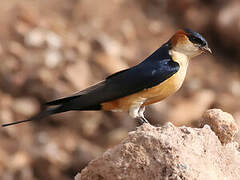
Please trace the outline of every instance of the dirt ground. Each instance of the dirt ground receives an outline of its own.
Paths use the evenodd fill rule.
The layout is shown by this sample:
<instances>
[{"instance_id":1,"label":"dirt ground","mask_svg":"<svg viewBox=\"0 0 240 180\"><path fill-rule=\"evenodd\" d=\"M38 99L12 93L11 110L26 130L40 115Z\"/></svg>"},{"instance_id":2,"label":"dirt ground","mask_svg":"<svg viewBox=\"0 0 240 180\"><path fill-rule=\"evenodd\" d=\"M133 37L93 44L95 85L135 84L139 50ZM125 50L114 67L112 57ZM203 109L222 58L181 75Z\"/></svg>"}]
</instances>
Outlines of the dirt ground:
<instances>
[{"instance_id":1,"label":"dirt ground","mask_svg":"<svg viewBox=\"0 0 240 180\"><path fill-rule=\"evenodd\" d=\"M6 123L27 118L44 108L44 102L69 95L87 87L103 79L110 74L136 64L140 62L170 38L177 29L188 27L202 34L208 41L214 55L202 55L191 61L187 76L183 86L178 93L162 102L151 106L147 109L146 116L153 125L161 125L168 120L177 126L184 125L196 127L204 111L210 108L220 108L232 114L240 124L240 37L240 0L183 0L179 1L169 0L103 0L99 1L93 0L13 0L9 1L0 0L0 123ZM128 131L135 129L135 121L125 113L97 112L69 112L38 121L7 128L0 128L0 179L7 180L23 180L50 179L71 180L91 160L99 156L108 148L117 144L126 136Z\"/></svg>"}]
</instances>

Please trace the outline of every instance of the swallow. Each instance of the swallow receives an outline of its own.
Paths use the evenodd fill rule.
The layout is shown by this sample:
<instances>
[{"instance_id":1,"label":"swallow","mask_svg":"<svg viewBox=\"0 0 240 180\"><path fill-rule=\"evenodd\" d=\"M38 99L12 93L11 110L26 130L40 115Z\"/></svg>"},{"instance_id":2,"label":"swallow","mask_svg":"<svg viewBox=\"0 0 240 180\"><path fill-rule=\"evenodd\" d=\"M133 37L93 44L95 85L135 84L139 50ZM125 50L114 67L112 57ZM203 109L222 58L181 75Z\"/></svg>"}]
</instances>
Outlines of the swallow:
<instances>
[{"instance_id":1,"label":"swallow","mask_svg":"<svg viewBox=\"0 0 240 180\"><path fill-rule=\"evenodd\" d=\"M189 62L192 58L199 55L203 52L211 52L207 42L202 35L189 29L184 29L176 32L170 39L143 61L134 67L120 71L109 76L104 80L90 87L70 96L45 103L46 105L51 107L28 119L14 122L2 125L3 127L44 118L51 115L68 111L90 111L94 110L113 111L128 111L131 117L139 119L141 123L149 123L147 119L144 116L145 107L151 104L158 102L175 93L182 85L185 78Z\"/></svg>"}]
</instances>

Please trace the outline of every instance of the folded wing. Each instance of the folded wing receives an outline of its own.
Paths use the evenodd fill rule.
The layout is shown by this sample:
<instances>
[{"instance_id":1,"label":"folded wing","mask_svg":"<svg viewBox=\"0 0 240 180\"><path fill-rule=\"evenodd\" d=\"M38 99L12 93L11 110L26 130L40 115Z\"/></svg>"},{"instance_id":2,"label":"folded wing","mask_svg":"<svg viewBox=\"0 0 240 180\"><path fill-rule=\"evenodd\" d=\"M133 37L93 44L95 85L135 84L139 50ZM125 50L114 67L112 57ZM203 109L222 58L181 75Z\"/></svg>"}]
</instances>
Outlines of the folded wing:
<instances>
[{"instance_id":1,"label":"folded wing","mask_svg":"<svg viewBox=\"0 0 240 180\"><path fill-rule=\"evenodd\" d=\"M158 54L152 55L140 64L129 69L118 72L106 78L106 80L99 83L71 96L46 103L46 105L62 105L70 110L97 110L101 109L101 103L109 101L130 95L143 90L149 88L153 87L161 83L176 73L179 69L179 64L173 61L170 56L168 58L160 59L159 58L163 57Z\"/></svg>"}]
</instances>

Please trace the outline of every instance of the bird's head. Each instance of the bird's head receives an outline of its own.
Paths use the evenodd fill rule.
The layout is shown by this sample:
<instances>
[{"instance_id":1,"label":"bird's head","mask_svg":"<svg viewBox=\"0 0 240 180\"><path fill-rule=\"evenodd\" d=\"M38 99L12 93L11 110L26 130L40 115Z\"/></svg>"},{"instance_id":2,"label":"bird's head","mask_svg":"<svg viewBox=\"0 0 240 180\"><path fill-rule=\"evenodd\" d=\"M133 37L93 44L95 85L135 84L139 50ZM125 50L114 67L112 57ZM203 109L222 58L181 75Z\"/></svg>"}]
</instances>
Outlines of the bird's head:
<instances>
[{"instance_id":1,"label":"bird's head","mask_svg":"<svg viewBox=\"0 0 240 180\"><path fill-rule=\"evenodd\" d=\"M185 30L180 30L175 33L170 40L170 43L173 50L186 55L191 58L192 57L199 55L203 52L207 52L211 53L211 51L209 47L208 48L208 44L204 37L198 33L193 31L189 29L183 29Z\"/></svg>"}]
</instances>

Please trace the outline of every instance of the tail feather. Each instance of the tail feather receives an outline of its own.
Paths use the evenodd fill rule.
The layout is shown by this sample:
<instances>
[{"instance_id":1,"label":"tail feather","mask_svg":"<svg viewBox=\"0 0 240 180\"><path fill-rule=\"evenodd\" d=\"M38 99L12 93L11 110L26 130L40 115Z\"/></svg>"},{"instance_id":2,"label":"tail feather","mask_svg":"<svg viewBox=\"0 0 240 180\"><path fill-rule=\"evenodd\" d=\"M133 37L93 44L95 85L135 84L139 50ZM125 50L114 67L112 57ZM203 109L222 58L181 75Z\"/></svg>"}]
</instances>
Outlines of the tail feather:
<instances>
[{"instance_id":1,"label":"tail feather","mask_svg":"<svg viewBox=\"0 0 240 180\"><path fill-rule=\"evenodd\" d=\"M67 97L55 100L51 101L45 103L44 105L49 106L58 105L68 102L73 99L77 97L75 96L69 96L71 97Z\"/></svg>"},{"instance_id":2,"label":"tail feather","mask_svg":"<svg viewBox=\"0 0 240 180\"><path fill-rule=\"evenodd\" d=\"M25 122L38 120L44 118L53 114L59 113L67 111L68 110L65 110L61 107L63 106L59 106L57 107L51 108L39 113L39 114L36 115L28 119L20 121L18 121L10 123L2 124L2 127L4 127L17 124L23 123Z\"/></svg>"}]
</instances>

